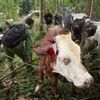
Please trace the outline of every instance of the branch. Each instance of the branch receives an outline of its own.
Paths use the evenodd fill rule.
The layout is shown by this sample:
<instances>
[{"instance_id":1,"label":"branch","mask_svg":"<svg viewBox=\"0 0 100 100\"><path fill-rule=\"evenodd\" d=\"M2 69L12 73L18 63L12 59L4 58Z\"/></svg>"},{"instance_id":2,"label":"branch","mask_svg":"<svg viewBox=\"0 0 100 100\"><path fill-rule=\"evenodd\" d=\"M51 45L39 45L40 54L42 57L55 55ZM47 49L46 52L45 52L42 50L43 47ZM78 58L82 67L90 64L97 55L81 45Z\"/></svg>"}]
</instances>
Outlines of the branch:
<instances>
[{"instance_id":1,"label":"branch","mask_svg":"<svg viewBox=\"0 0 100 100\"><path fill-rule=\"evenodd\" d=\"M23 17L25 18L22 18L21 22L24 22L27 18L32 17L35 13L39 13L41 11L37 10L37 11L32 10L30 11L32 12L27 15Z\"/></svg>"}]
</instances>

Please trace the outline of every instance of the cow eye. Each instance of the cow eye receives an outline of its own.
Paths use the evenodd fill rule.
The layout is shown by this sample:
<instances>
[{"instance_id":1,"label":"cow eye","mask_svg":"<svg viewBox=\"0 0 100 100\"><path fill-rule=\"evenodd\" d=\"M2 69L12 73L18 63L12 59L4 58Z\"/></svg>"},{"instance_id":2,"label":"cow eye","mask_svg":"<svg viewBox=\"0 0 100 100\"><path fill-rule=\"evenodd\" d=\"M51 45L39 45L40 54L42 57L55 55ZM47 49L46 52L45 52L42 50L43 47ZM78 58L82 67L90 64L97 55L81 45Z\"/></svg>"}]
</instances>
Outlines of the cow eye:
<instances>
[{"instance_id":1,"label":"cow eye","mask_svg":"<svg viewBox=\"0 0 100 100\"><path fill-rule=\"evenodd\" d=\"M67 65L71 62L70 58L64 58L63 61L65 65Z\"/></svg>"}]
</instances>

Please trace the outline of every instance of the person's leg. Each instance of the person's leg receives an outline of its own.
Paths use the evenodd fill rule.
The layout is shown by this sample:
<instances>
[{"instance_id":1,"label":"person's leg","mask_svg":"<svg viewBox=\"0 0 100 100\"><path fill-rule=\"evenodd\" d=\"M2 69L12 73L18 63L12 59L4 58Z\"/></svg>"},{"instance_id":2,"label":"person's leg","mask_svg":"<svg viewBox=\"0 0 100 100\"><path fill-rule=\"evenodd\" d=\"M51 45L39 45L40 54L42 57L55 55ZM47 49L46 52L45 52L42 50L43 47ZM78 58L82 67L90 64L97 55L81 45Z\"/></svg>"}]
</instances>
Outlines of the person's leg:
<instances>
[{"instance_id":1,"label":"person's leg","mask_svg":"<svg viewBox=\"0 0 100 100\"><path fill-rule=\"evenodd\" d=\"M13 78L15 76L14 73L11 72L15 71L14 70L13 61L14 57L14 53L10 51L12 50L11 49L5 48L4 49L7 56L7 61L9 69L9 73L11 73L13 73L11 74L10 75L10 77Z\"/></svg>"},{"instance_id":2,"label":"person's leg","mask_svg":"<svg viewBox=\"0 0 100 100\"><path fill-rule=\"evenodd\" d=\"M22 45L20 46L19 47L15 49L15 54L21 58L22 60L26 65L27 71L29 72L33 70L33 67L31 65L32 61L32 57L29 57L27 52L24 46Z\"/></svg>"},{"instance_id":3,"label":"person's leg","mask_svg":"<svg viewBox=\"0 0 100 100\"><path fill-rule=\"evenodd\" d=\"M44 57L40 56L39 59L39 74L38 79L39 77L37 85L35 89L34 94L36 94L40 91L43 86L43 81L46 73L45 72L45 67L43 63L44 61Z\"/></svg>"}]
</instances>

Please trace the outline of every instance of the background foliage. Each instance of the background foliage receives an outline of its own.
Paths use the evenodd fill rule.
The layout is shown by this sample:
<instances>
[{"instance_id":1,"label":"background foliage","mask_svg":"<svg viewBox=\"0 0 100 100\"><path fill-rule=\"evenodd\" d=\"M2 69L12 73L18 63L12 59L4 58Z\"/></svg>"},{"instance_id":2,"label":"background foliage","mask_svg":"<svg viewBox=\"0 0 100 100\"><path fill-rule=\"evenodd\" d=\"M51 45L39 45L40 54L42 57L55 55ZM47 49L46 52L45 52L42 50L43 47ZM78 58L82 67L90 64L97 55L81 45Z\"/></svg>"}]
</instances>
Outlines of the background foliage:
<instances>
[{"instance_id":1,"label":"background foliage","mask_svg":"<svg viewBox=\"0 0 100 100\"><path fill-rule=\"evenodd\" d=\"M3 12L4 14L4 18L12 18L17 19L21 14L21 16L24 15L28 14L30 10L34 9L37 10L39 9L39 0L0 0L0 12ZM71 7L75 7L75 12L85 12L84 10L89 8L85 8L85 4L90 2L88 1L90 0L43 0L43 4L44 14L48 8L50 10L54 13L60 9L62 7L67 7L67 6ZM95 18L99 19L100 17L100 10L99 12L100 6L99 7L100 3L100 0L93 0L93 11L92 16Z\"/></svg>"},{"instance_id":2,"label":"background foliage","mask_svg":"<svg viewBox=\"0 0 100 100\"><path fill-rule=\"evenodd\" d=\"M12 85L4 87L3 89L0 89L0 100L7 100L8 98L12 98L16 100L16 99L19 95L22 96L24 95L24 98L28 98L25 100L31 100L30 98L34 99L35 100L44 100L99 100L100 98L100 58L99 56L94 54L88 53L87 54L82 56L82 60L84 64L88 70L93 76L95 80L95 83L93 87L89 89L81 90L76 88L72 85L69 83L62 81L62 78L59 82L58 87L58 94L55 98L53 94L52 96L52 91L50 83L47 78L45 79L44 84L45 87L41 90L38 97L34 96L34 90L36 85L38 81L38 74L37 76L38 70L38 59L36 55L36 54L33 53L33 61L32 65L35 66L36 66L34 72L32 72L33 74L32 76L31 73L27 73L25 67L18 70L15 78L14 81L17 81L17 83L13 83ZM2 18L5 20L11 18L15 19L13 20L18 20L21 16L26 15L30 12L29 11L33 9L38 10L39 8L39 0L0 0L0 12L2 12L4 13L3 17L0 16L2 20ZM85 4L88 3L89 0L42 0L44 1L43 6L43 11L44 15L46 11L48 8L53 14L58 11L59 13L60 8L69 6L70 7L75 7L75 12L85 12L85 9L88 9L87 7L85 8ZM36 42L37 41L44 36L45 31L46 33L46 28L43 33L39 31L39 24L40 24L39 20L39 16L35 16L35 14L33 17L35 21L34 28L33 27L34 32L33 37L33 47ZM93 8L92 17L96 19L99 19L100 17L100 0L92 0L94 1ZM7 68L6 60L6 56L4 52L0 52L0 78L3 71L4 72ZM16 57L14 61L14 65L16 67L14 68L19 67L23 64L21 60L17 57Z\"/></svg>"}]
</instances>

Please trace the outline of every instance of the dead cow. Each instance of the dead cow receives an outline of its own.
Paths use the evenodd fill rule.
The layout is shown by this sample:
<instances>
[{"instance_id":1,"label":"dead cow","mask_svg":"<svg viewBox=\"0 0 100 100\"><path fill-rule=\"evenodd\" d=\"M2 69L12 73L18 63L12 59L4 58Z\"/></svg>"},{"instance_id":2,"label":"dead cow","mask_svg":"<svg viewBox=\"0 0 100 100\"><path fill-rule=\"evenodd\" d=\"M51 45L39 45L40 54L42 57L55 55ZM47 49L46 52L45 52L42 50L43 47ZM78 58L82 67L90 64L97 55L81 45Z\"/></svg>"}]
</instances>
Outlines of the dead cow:
<instances>
[{"instance_id":1,"label":"dead cow","mask_svg":"<svg viewBox=\"0 0 100 100\"><path fill-rule=\"evenodd\" d=\"M56 55L54 60L52 62L52 57L49 52L45 55L44 56L43 58L42 56L42 61L41 59L43 65L45 66L43 70L41 70L41 73L43 74L38 74L41 76L39 76L40 78L39 83L36 88L35 91L35 93L40 89L42 82L44 78L45 74L47 74L49 78L50 79L54 90L56 89L57 85L57 76L56 72L57 73L61 75L66 78L69 82L72 82L75 86L79 88L90 87L93 82L93 78L88 72L84 66L81 61L80 54L81 53L80 48L71 38L71 34L67 34L69 35L58 35L54 38L55 42L56 43L52 44L54 46L52 46L54 50Z\"/></svg>"}]
</instances>

